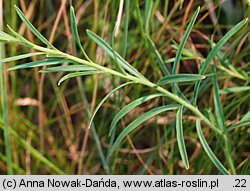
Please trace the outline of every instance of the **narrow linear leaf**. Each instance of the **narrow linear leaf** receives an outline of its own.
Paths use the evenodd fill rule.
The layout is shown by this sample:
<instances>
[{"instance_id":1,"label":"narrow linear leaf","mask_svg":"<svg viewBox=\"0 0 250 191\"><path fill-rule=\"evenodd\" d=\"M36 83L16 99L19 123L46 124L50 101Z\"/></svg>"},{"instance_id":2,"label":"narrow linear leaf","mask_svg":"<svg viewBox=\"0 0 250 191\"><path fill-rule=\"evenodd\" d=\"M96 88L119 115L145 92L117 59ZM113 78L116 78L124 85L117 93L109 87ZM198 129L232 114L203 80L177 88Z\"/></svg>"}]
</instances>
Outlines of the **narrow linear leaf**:
<instances>
[{"instance_id":1,"label":"narrow linear leaf","mask_svg":"<svg viewBox=\"0 0 250 191\"><path fill-rule=\"evenodd\" d=\"M96 107L93 113L89 123L88 128L90 128L94 118L96 114L105 101L109 98L111 94L112 94L116 91L125 86L131 84L135 83L133 82L128 82L123 84L122 84L114 89L105 96L99 103Z\"/></svg>"},{"instance_id":2,"label":"narrow linear leaf","mask_svg":"<svg viewBox=\"0 0 250 191\"><path fill-rule=\"evenodd\" d=\"M250 90L250 86L243 86L239 87L235 87L223 89L219 90L219 94L225 94L232 93L236 93L244 91L249 91Z\"/></svg>"},{"instance_id":3,"label":"narrow linear leaf","mask_svg":"<svg viewBox=\"0 0 250 191\"><path fill-rule=\"evenodd\" d=\"M162 85L175 83L184 82L189 82L205 79L206 77L207 76L196 74L178 74L174 75L166 76L160 79L157 83L158 85Z\"/></svg>"},{"instance_id":4,"label":"narrow linear leaf","mask_svg":"<svg viewBox=\"0 0 250 191\"><path fill-rule=\"evenodd\" d=\"M150 0L146 0L145 8L144 23L145 29L145 33L147 33L148 35L149 31L149 23L150 17L152 13L153 3L154 2Z\"/></svg>"},{"instance_id":5,"label":"narrow linear leaf","mask_svg":"<svg viewBox=\"0 0 250 191\"><path fill-rule=\"evenodd\" d=\"M40 39L42 42L48 46L53 49L56 49L42 34L35 28L25 16L21 10L15 5L14 6L15 8L17 13L21 19L26 25L33 33L36 37Z\"/></svg>"},{"instance_id":6,"label":"narrow linear leaf","mask_svg":"<svg viewBox=\"0 0 250 191\"><path fill-rule=\"evenodd\" d=\"M1 141L4 147L0 150L5 150L6 160L6 165L7 169L6 170L8 175L12 175L13 173L13 165L12 152L13 150L11 146L11 138L9 133L10 129L9 124L9 106L8 108L9 103L8 102L7 83L6 78L7 80L7 76L5 72L5 65L0 63L0 92L1 90L0 96L1 94L0 102L1 112L0 117L3 121L3 125L0 125L1 126L3 127L3 131L1 134ZM0 59L4 59L5 48L3 43L0 43ZM2 1L1 0L0 13L1 11L0 22L0 29L4 28L3 27L2 25L3 23L3 15L2 11L3 11Z\"/></svg>"},{"instance_id":7,"label":"narrow linear leaf","mask_svg":"<svg viewBox=\"0 0 250 191\"><path fill-rule=\"evenodd\" d=\"M135 3L136 11L136 17L137 21L140 31L141 34L144 34L145 33L143 25L143 20L140 9L140 5L139 0L135 0L134 3Z\"/></svg>"},{"instance_id":8,"label":"narrow linear leaf","mask_svg":"<svg viewBox=\"0 0 250 191\"><path fill-rule=\"evenodd\" d=\"M229 175L230 174L220 161L218 159L213 152L209 146L203 134L201 127L201 121L199 118L196 122L196 127L198 136L201 143L206 153L213 163L221 173L225 175Z\"/></svg>"},{"instance_id":9,"label":"narrow linear leaf","mask_svg":"<svg viewBox=\"0 0 250 191\"><path fill-rule=\"evenodd\" d=\"M219 128L223 131L225 130L225 121L223 112L221 103L219 93L219 89L218 80L216 75L213 75L213 82L214 98L214 102L215 112Z\"/></svg>"},{"instance_id":10,"label":"narrow linear leaf","mask_svg":"<svg viewBox=\"0 0 250 191\"><path fill-rule=\"evenodd\" d=\"M130 0L126 0L125 5L125 15L124 28L123 33L124 33L123 37L122 48L122 52L121 54L124 59L125 59L127 50L128 36L128 29L130 14Z\"/></svg>"},{"instance_id":11,"label":"narrow linear leaf","mask_svg":"<svg viewBox=\"0 0 250 191\"><path fill-rule=\"evenodd\" d=\"M174 62L176 58L170 58L164 61L165 64ZM193 60L194 58L197 59L201 59L197 57L183 57L180 59L185 60Z\"/></svg>"},{"instance_id":12,"label":"narrow linear leaf","mask_svg":"<svg viewBox=\"0 0 250 191\"><path fill-rule=\"evenodd\" d=\"M227 126L227 131L231 131L231 130L245 126L246 126L250 125L250 120L246 121L243 121L237 124L229 126L228 128Z\"/></svg>"},{"instance_id":13,"label":"narrow linear leaf","mask_svg":"<svg viewBox=\"0 0 250 191\"><path fill-rule=\"evenodd\" d=\"M0 41L3 42L13 42L11 43L19 42L17 38L6 33L0 30Z\"/></svg>"},{"instance_id":14,"label":"narrow linear leaf","mask_svg":"<svg viewBox=\"0 0 250 191\"><path fill-rule=\"evenodd\" d=\"M212 112L211 109L212 108L205 108L204 111L205 116L211 121L212 125L216 128L217 124L215 117Z\"/></svg>"},{"instance_id":15,"label":"narrow linear leaf","mask_svg":"<svg viewBox=\"0 0 250 191\"><path fill-rule=\"evenodd\" d=\"M154 94L150 95L147 95L139 98L133 101L127 105L121 110L117 113L113 119L113 121L112 121L109 133L110 135L111 133L116 125L117 125L118 121L129 112L137 106L149 100L153 99L157 97L164 96L164 94Z\"/></svg>"},{"instance_id":16,"label":"narrow linear leaf","mask_svg":"<svg viewBox=\"0 0 250 191\"><path fill-rule=\"evenodd\" d=\"M182 50L182 54L181 52L182 56L180 58L182 61L185 57L191 59L197 58L196 59L204 60L202 59L206 60L202 57L196 52L194 52L194 51L187 48L184 48L183 46ZM170 46L177 51L176 52L178 51L180 45L176 42L173 39L172 42L175 43ZM175 62L176 58L177 57L172 58L168 59L168 63L170 59L173 59L172 63L173 62Z\"/></svg>"},{"instance_id":17,"label":"narrow linear leaf","mask_svg":"<svg viewBox=\"0 0 250 191\"><path fill-rule=\"evenodd\" d=\"M32 53L24 54L16 56L10 57L3 59L0 60L0 63L9 62L18 60L31 57L34 56L46 54L43 52L34 52L36 53Z\"/></svg>"},{"instance_id":18,"label":"narrow linear leaf","mask_svg":"<svg viewBox=\"0 0 250 191\"><path fill-rule=\"evenodd\" d=\"M70 13L71 25L71 29L73 34L75 38L75 40L78 46L81 50L86 59L91 62L90 58L88 57L81 44L77 28L75 13L73 6L70 6Z\"/></svg>"},{"instance_id":19,"label":"narrow linear leaf","mask_svg":"<svg viewBox=\"0 0 250 191\"><path fill-rule=\"evenodd\" d=\"M165 111L177 109L180 107L178 104L170 104L170 105L158 107L151 110L145 113L136 119L132 122L126 127L124 129L120 134L114 143L111 149L110 154L111 155L119 146L122 141L129 133L135 129L141 124L150 118L155 116Z\"/></svg>"},{"instance_id":20,"label":"narrow linear leaf","mask_svg":"<svg viewBox=\"0 0 250 191\"><path fill-rule=\"evenodd\" d=\"M111 47L113 52L114 58L114 60L118 67L121 72L121 73L126 74L126 72L122 66L118 63L115 49L115 43L116 29L117 26L114 27L116 28L114 28L112 33L111 34Z\"/></svg>"},{"instance_id":21,"label":"narrow linear leaf","mask_svg":"<svg viewBox=\"0 0 250 191\"><path fill-rule=\"evenodd\" d=\"M169 76L170 74L168 70L165 66L165 64L160 54L156 48L155 45L148 35L145 35L147 39L148 40L151 47L153 49L156 56L156 58L160 66L161 71L163 72L164 76ZM183 93L181 91L178 87L176 87L176 91L180 97L181 97L185 100L187 100Z\"/></svg>"},{"instance_id":22,"label":"narrow linear leaf","mask_svg":"<svg viewBox=\"0 0 250 191\"><path fill-rule=\"evenodd\" d=\"M209 65L209 64L217 53L218 51L228 40L230 38L242 28L246 23L248 19L247 18L243 20L236 25L223 36L222 38L214 47L210 52L205 61L205 62L202 67L199 73L199 74L204 75L206 72ZM198 95L200 84L201 82L199 81L197 82L196 82L194 90L194 98L193 100L195 106L196 104Z\"/></svg>"},{"instance_id":23,"label":"narrow linear leaf","mask_svg":"<svg viewBox=\"0 0 250 191\"><path fill-rule=\"evenodd\" d=\"M0 42L11 42L11 40L14 40L9 38L4 37L0 37Z\"/></svg>"},{"instance_id":24,"label":"narrow linear leaf","mask_svg":"<svg viewBox=\"0 0 250 191\"><path fill-rule=\"evenodd\" d=\"M46 60L42 60L31 62L18 65L15 66L8 69L9 71L14 70L20 69L31 68L41 66L45 66L52 65L61 64L67 62L72 62L71 60L63 59L44 59Z\"/></svg>"},{"instance_id":25,"label":"narrow linear leaf","mask_svg":"<svg viewBox=\"0 0 250 191\"><path fill-rule=\"evenodd\" d=\"M44 73L53 72L64 72L79 71L89 71L98 70L95 68L84 65L68 65L66 66L60 66L47 68L39 71L40 72L46 72Z\"/></svg>"},{"instance_id":26,"label":"narrow linear leaf","mask_svg":"<svg viewBox=\"0 0 250 191\"><path fill-rule=\"evenodd\" d=\"M64 81L68 79L77 77L82 76L91 75L99 73L103 73L103 71L85 71L83 72L76 72L68 74L64 76L59 80L58 85L59 85Z\"/></svg>"},{"instance_id":27,"label":"narrow linear leaf","mask_svg":"<svg viewBox=\"0 0 250 191\"><path fill-rule=\"evenodd\" d=\"M226 63L225 64L230 70L229 69L230 73L231 73L236 77L240 78L241 79L245 79L245 76L241 74L238 70L238 69L235 68L227 57L223 54L221 50L220 49L217 53L217 57L218 56L221 61L222 59L222 63Z\"/></svg>"},{"instance_id":28,"label":"narrow linear leaf","mask_svg":"<svg viewBox=\"0 0 250 191\"><path fill-rule=\"evenodd\" d=\"M16 38L17 39L13 39L9 41L9 42L18 44L29 47L33 47L34 45L25 38L15 31L8 25L7 26L11 32Z\"/></svg>"},{"instance_id":29,"label":"narrow linear leaf","mask_svg":"<svg viewBox=\"0 0 250 191\"><path fill-rule=\"evenodd\" d=\"M179 62L181 58L181 54L184 46L190 33L192 28L193 28L195 22L200 10L200 7L198 7L193 15L189 24L185 32L182 40L179 47L178 48L175 61L173 65L172 74L177 74L177 70L179 65Z\"/></svg>"},{"instance_id":30,"label":"narrow linear leaf","mask_svg":"<svg viewBox=\"0 0 250 191\"><path fill-rule=\"evenodd\" d=\"M187 28L185 32L182 40L179 47L178 48L172 70L172 75L176 75L178 73L177 70L178 70L182 52L185 44L190 33L192 28L193 28L195 22L200 10L200 7L198 7L192 17L190 23L189 23ZM178 87L178 86L175 82L172 86L173 92L176 93L180 92L182 93Z\"/></svg>"},{"instance_id":31,"label":"narrow linear leaf","mask_svg":"<svg viewBox=\"0 0 250 191\"><path fill-rule=\"evenodd\" d=\"M159 64L160 68L164 75L165 76L166 76L170 75L169 71L167 69L161 56L156 47L154 43L148 35L145 35L145 36L147 39L149 43L149 44L153 50L155 54L157 60Z\"/></svg>"},{"instance_id":32,"label":"narrow linear leaf","mask_svg":"<svg viewBox=\"0 0 250 191\"><path fill-rule=\"evenodd\" d=\"M241 119L240 122L247 121L249 121L250 119L250 110L245 114L244 115Z\"/></svg>"},{"instance_id":33,"label":"narrow linear leaf","mask_svg":"<svg viewBox=\"0 0 250 191\"><path fill-rule=\"evenodd\" d=\"M16 38L0 30L0 39L2 37L6 39L12 39Z\"/></svg>"},{"instance_id":34,"label":"narrow linear leaf","mask_svg":"<svg viewBox=\"0 0 250 191\"><path fill-rule=\"evenodd\" d=\"M246 23L248 19L247 18L243 20L236 25L224 35L222 39L216 44L209 54L206 60L205 61L205 62L201 69L200 74L205 74L205 73L207 69L209 64L217 53L218 51L228 40L230 38L242 28Z\"/></svg>"},{"instance_id":35,"label":"narrow linear leaf","mask_svg":"<svg viewBox=\"0 0 250 191\"><path fill-rule=\"evenodd\" d=\"M179 108L176 115L176 125L177 141L178 145L180 154L185 168L188 169L189 167L189 162L188 160L186 148L183 134L182 115L183 111L183 106Z\"/></svg>"},{"instance_id":36,"label":"narrow linear leaf","mask_svg":"<svg viewBox=\"0 0 250 191\"><path fill-rule=\"evenodd\" d=\"M19 40L15 39L6 39L2 37L0 37L0 42L12 43L18 45L20 45L28 47L33 47Z\"/></svg>"},{"instance_id":37,"label":"narrow linear leaf","mask_svg":"<svg viewBox=\"0 0 250 191\"><path fill-rule=\"evenodd\" d=\"M247 73L245 71L241 71L239 72L235 69L232 67L228 68L220 64L216 65L216 67L222 71L223 71L229 75L233 77L235 77L242 80L246 81L250 81L250 80Z\"/></svg>"},{"instance_id":38,"label":"narrow linear leaf","mask_svg":"<svg viewBox=\"0 0 250 191\"><path fill-rule=\"evenodd\" d=\"M91 31L89 30L87 30L87 32L88 36L98 44L112 59L116 59L115 58L116 55L117 63L122 67L129 72L135 76L141 79L147 80L148 81L140 72L123 59L116 51L112 50L112 48L103 40L97 35ZM115 51L115 56L114 54Z\"/></svg>"}]
</instances>

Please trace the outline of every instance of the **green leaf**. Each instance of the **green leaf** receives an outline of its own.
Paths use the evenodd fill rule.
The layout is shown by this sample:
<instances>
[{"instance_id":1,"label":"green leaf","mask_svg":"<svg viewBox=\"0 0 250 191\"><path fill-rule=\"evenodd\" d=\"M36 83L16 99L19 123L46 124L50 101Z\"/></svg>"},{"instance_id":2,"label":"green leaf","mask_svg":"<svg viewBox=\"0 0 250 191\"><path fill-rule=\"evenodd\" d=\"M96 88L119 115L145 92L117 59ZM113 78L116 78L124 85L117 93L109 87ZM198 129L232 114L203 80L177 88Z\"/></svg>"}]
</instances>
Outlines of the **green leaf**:
<instances>
[{"instance_id":1,"label":"green leaf","mask_svg":"<svg viewBox=\"0 0 250 191\"><path fill-rule=\"evenodd\" d=\"M64 81L68 79L77 77L82 76L91 75L101 73L103 73L103 71L85 71L83 72L76 72L68 74L64 76L59 80L58 85L59 85Z\"/></svg>"},{"instance_id":2,"label":"green leaf","mask_svg":"<svg viewBox=\"0 0 250 191\"><path fill-rule=\"evenodd\" d=\"M204 111L205 116L211 121L212 125L216 128L217 124L215 117L212 112L211 110L212 110L210 107L209 108L205 108Z\"/></svg>"},{"instance_id":3,"label":"green leaf","mask_svg":"<svg viewBox=\"0 0 250 191\"><path fill-rule=\"evenodd\" d=\"M3 37L0 37L0 42L11 42L11 39Z\"/></svg>"},{"instance_id":4,"label":"green leaf","mask_svg":"<svg viewBox=\"0 0 250 191\"><path fill-rule=\"evenodd\" d=\"M217 55L219 59L220 59L222 63L226 63L224 64L230 69L228 69L223 66L218 65L217 67L224 69L224 71L231 75L240 79L247 80L247 74L246 76L240 72L239 73L238 69L235 68L227 57L223 54L221 50L218 50Z\"/></svg>"},{"instance_id":5,"label":"green leaf","mask_svg":"<svg viewBox=\"0 0 250 191\"><path fill-rule=\"evenodd\" d=\"M89 71L98 70L95 68L84 65L68 65L66 66L60 66L47 68L43 70L40 70L40 72L47 72L45 73L52 72L65 72L80 71Z\"/></svg>"},{"instance_id":6,"label":"green leaf","mask_svg":"<svg viewBox=\"0 0 250 191\"><path fill-rule=\"evenodd\" d=\"M36 53L32 53L24 54L16 56L10 57L3 59L0 60L0 63L9 62L22 59L34 56L45 54L44 52L34 52Z\"/></svg>"},{"instance_id":7,"label":"green leaf","mask_svg":"<svg viewBox=\"0 0 250 191\"><path fill-rule=\"evenodd\" d=\"M223 131L225 130L225 121L223 112L221 103L220 99L219 92L218 80L216 75L213 75L213 82L214 98L214 102L215 112L219 128Z\"/></svg>"},{"instance_id":8,"label":"green leaf","mask_svg":"<svg viewBox=\"0 0 250 191\"><path fill-rule=\"evenodd\" d=\"M176 115L176 125L177 141L178 145L180 154L185 168L188 169L189 167L189 162L188 160L186 148L183 134L182 117L183 106L179 108Z\"/></svg>"},{"instance_id":9,"label":"green leaf","mask_svg":"<svg viewBox=\"0 0 250 191\"><path fill-rule=\"evenodd\" d=\"M240 87L235 87L223 89L219 90L219 94L223 94L234 93L245 91L249 91L250 90L250 86L242 86Z\"/></svg>"},{"instance_id":10,"label":"green leaf","mask_svg":"<svg viewBox=\"0 0 250 191\"><path fill-rule=\"evenodd\" d=\"M127 105L121 110L117 113L113 119L113 121L112 121L109 133L110 135L112 131L120 119L133 109L137 106L151 99L153 99L157 97L164 96L164 94L159 94L159 93L157 94L147 95L139 98L133 101Z\"/></svg>"},{"instance_id":11,"label":"green leaf","mask_svg":"<svg viewBox=\"0 0 250 191\"><path fill-rule=\"evenodd\" d=\"M12 39L16 38L0 30L0 37L2 37L6 39Z\"/></svg>"},{"instance_id":12,"label":"green leaf","mask_svg":"<svg viewBox=\"0 0 250 191\"><path fill-rule=\"evenodd\" d=\"M8 25L7 26L12 33L13 34L15 35L16 39L11 39L7 41L13 43L14 43L29 47L33 47L35 45L33 44L26 39L16 32Z\"/></svg>"},{"instance_id":13,"label":"green leaf","mask_svg":"<svg viewBox=\"0 0 250 191\"><path fill-rule=\"evenodd\" d=\"M9 71L14 70L20 69L31 68L41 66L45 66L52 65L61 64L67 62L72 62L71 60L61 59L44 59L46 60L42 60L31 62L18 65L15 66L8 69Z\"/></svg>"},{"instance_id":14,"label":"green leaf","mask_svg":"<svg viewBox=\"0 0 250 191\"><path fill-rule=\"evenodd\" d=\"M186 58L187 59L191 59L194 60L192 59L206 60L196 52L195 52L192 50L188 48L184 48L183 46L182 51L180 59L183 60ZM172 48L176 50L176 52L177 52L180 46L178 43L173 40L172 41L174 44L171 45ZM166 60L165 59L165 63L167 63L171 61L172 59L172 63L173 61L174 63L177 58L175 56L174 58L170 58Z\"/></svg>"},{"instance_id":15,"label":"green leaf","mask_svg":"<svg viewBox=\"0 0 250 191\"><path fill-rule=\"evenodd\" d=\"M170 58L164 61L165 64L174 62L176 58ZM194 58L195 57L189 58L191 57L182 57L181 60L189 60Z\"/></svg>"},{"instance_id":16,"label":"green leaf","mask_svg":"<svg viewBox=\"0 0 250 191\"><path fill-rule=\"evenodd\" d=\"M88 36L98 44L112 59L115 59L116 56L117 62L118 64L126 70L135 76L141 79L147 80L148 81L142 74L127 62L115 51L108 45L105 41L100 38L102 37L100 37L91 31L89 30L87 30L87 32ZM115 53L115 55L114 56L114 51Z\"/></svg>"},{"instance_id":17,"label":"green leaf","mask_svg":"<svg viewBox=\"0 0 250 191\"><path fill-rule=\"evenodd\" d=\"M246 121L243 121L237 124L233 125L232 125L228 127L227 128L227 129L225 130L230 131L234 129L249 125L250 125L250 120Z\"/></svg>"},{"instance_id":18,"label":"green leaf","mask_svg":"<svg viewBox=\"0 0 250 191\"><path fill-rule=\"evenodd\" d=\"M144 23L145 29L145 33L148 34L149 32L149 23L150 17L152 13L153 3L154 2L150 0L146 0L145 9Z\"/></svg>"},{"instance_id":19,"label":"green leaf","mask_svg":"<svg viewBox=\"0 0 250 191\"><path fill-rule=\"evenodd\" d=\"M90 58L88 57L81 44L78 32L77 27L76 21L75 14L73 6L70 6L70 13L71 29L73 34L75 38L75 40L77 44L81 50L87 60L91 62Z\"/></svg>"},{"instance_id":20,"label":"green leaf","mask_svg":"<svg viewBox=\"0 0 250 191\"><path fill-rule=\"evenodd\" d=\"M177 109L180 107L178 104L170 104L170 105L158 107L151 110L147 112L140 116L132 122L126 127L125 128L118 137L114 143L111 149L110 155L116 150L122 141L125 137L127 135L132 131L138 127L141 124L150 118L159 114L165 111Z\"/></svg>"},{"instance_id":21,"label":"green leaf","mask_svg":"<svg viewBox=\"0 0 250 191\"><path fill-rule=\"evenodd\" d=\"M225 175L229 175L230 174L227 170L218 159L213 152L209 146L203 134L201 127L201 121L199 118L196 122L196 127L198 136L201 143L206 153L210 159L221 173Z\"/></svg>"},{"instance_id":22,"label":"green leaf","mask_svg":"<svg viewBox=\"0 0 250 191\"><path fill-rule=\"evenodd\" d=\"M250 109L245 115L244 113L244 117L243 115L240 121L241 122L245 121L249 121L250 119Z\"/></svg>"},{"instance_id":23,"label":"green leaf","mask_svg":"<svg viewBox=\"0 0 250 191\"><path fill-rule=\"evenodd\" d=\"M162 85L175 83L182 82L189 82L205 79L206 77L207 76L196 74L178 74L174 75L166 76L160 79L157 83L158 85Z\"/></svg>"},{"instance_id":24,"label":"green leaf","mask_svg":"<svg viewBox=\"0 0 250 191\"><path fill-rule=\"evenodd\" d=\"M122 48L122 52L121 54L124 59L126 56L127 49L128 37L128 27L129 23L130 11L130 0L126 0L125 5L126 6L125 9L124 27L123 33L124 35L123 34Z\"/></svg>"},{"instance_id":25,"label":"green leaf","mask_svg":"<svg viewBox=\"0 0 250 191\"><path fill-rule=\"evenodd\" d=\"M126 74L127 74L123 67L119 64L117 60L118 60L116 55L115 48L115 37L116 29L117 25L113 30L113 32L111 34L111 48L113 52L114 58L114 60L118 67L121 72L121 73Z\"/></svg>"},{"instance_id":26,"label":"green leaf","mask_svg":"<svg viewBox=\"0 0 250 191\"><path fill-rule=\"evenodd\" d=\"M3 119L3 123L0 127L3 127L3 132L1 132L1 141L4 147L3 147L2 151L4 150L6 158L6 165L7 169L6 170L8 175L12 175L13 173L13 163L12 154L13 149L11 146L11 138L9 133L10 129L9 124L9 109L8 104L9 106L8 100L7 85L7 75L5 71L5 65L1 63L0 64L0 92L1 90L0 97L0 105L1 109L0 120ZM5 48L3 43L0 43L0 59L4 59ZM2 21L3 16L2 9L2 1L1 3L0 10L1 14L0 29L2 29L3 19Z\"/></svg>"},{"instance_id":27,"label":"green leaf","mask_svg":"<svg viewBox=\"0 0 250 191\"><path fill-rule=\"evenodd\" d=\"M175 61L173 65L172 74L177 74L177 70L179 65L179 62L181 58L181 55L183 48L190 33L192 28L193 28L195 22L200 10L200 7L198 7L193 15L189 24L185 32L182 40L179 47L178 48Z\"/></svg>"},{"instance_id":28,"label":"green leaf","mask_svg":"<svg viewBox=\"0 0 250 191\"><path fill-rule=\"evenodd\" d=\"M21 19L26 25L33 33L37 38L38 38L45 44L49 47L53 49L56 49L41 33L35 28L25 16L21 10L15 5L14 6L15 8L17 13Z\"/></svg>"},{"instance_id":29,"label":"green leaf","mask_svg":"<svg viewBox=\"0 0 250 191\"><path fill-rule=\"evenodd\" d=\"M230 38L242 28L246 23L248 19L244 19L235 26L225 34L222 38L214 47L209 54L206 60L205 61L205 62L201 69L200 74L205 74L205 73L207 69L209 64L217 53L218 51L229 39Z\"/></svg>"},{"instance_id":30,"label":"green leaf","mask_svg":"<svg viewBox=\"0 0 250 191\"><path fill-rule=\"evenodd\" d=\"M145 34L145 36L147 39L149 43L149 44L153 50L156 56L156 58L159 64L160 68L164 75L165 76L169 76L170 74L166 67L162 58L156 47L154 43L147 34L146 36Z\"/></svg>"},{"instance_id":31,"label":"green leaf","mask_svg":"<svg viewBox=\"0 0 250 191\"><path fill-rule=\"evenodd\" d=\"M210 52L205 61L205 62L202 67L199 73L199 74L204 75L206 72L209 65L209 64L217 53L218 51L228 40L230 38L242 28L246 23L248 19L247 18L243 20L236 25L223 36L222 38L214 47ZM196 106L196 104L198 95L200 84L201 82L199 81L197 82L196 82L194 90L194 97L193 101Z\"/></svg>"},{"instance_id":32,"label":"green leaf","mask_svg":"<svg viewBox=\"0 0 250 191\"><path fill-rule=\"evenodd\" d=\"M110 97L110 95L114 93L114 92L127 85L134 83L135 82L128 82L123 84L122 84L111 91L102 99L96 107L93 113L89 123L88 128L90 128L94 118L96 114L105 101Z\"/></svg>"}]
</instances>

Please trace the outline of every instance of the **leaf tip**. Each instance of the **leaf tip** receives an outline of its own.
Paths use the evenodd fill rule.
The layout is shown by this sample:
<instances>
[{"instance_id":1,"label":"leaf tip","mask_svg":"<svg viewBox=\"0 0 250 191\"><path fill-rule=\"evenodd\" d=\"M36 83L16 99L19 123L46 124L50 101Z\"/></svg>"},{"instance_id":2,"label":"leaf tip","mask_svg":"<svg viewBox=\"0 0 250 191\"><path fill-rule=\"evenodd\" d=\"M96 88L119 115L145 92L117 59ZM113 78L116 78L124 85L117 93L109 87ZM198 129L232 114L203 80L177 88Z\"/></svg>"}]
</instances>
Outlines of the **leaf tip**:
<instances>
[{"instance_id":1,"label":"leaf tip","mask_svg":"<svg viewBox=\"0 0 250 191\"><path fill-rule=\"evenodd\" d=\"M17 5L15 4L14 3L14 7L17 12L21 11Z\"/></svg>"},{"instance_id":2,"label":"leaf tip","mask_svg":"<svg viewBox=\"0 0 250 191\"><path fill-rule=\"evenodd\" d=\"M89 34L91 31L92 30L86 29L86 33Z\"/></svg>"},{"instance_id":3,"label":"leaf tip","mask_svg":"<svg viewBox=\"0 0 250 191\"><path fill-rule=\"evenodd\" d=\"M71 14L74 13L74 8L71 4L70 9Z\"/></svg>"},{"instance_id":4,"label":"leaf tip","mask_svg":"<svg viewBox=\"0 0 250 191\"><path fill-rule=\"evenodd\" d=\"M200 10L200 6L199 5L197 9L199 13Z\"/></svg>"}]
</instances>

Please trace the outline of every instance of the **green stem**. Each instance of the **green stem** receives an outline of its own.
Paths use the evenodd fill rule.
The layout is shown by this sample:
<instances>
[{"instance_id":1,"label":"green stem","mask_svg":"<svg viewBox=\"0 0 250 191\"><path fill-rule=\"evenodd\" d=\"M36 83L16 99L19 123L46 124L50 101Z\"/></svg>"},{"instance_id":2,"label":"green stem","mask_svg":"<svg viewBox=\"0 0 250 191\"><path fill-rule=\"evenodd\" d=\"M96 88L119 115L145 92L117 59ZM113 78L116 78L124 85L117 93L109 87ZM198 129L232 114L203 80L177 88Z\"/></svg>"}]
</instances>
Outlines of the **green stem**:
<instances>
[{"instance_id":1,"label":"green stem","mask_svg":"<svg viewBox=\"0 0 250 191\"><path fill-rule=\"evenodd\" d=\"M227 134L223 134L223 139L225 146L224 151L226 159L231 170L231 173L235 175L236 173L236 171L233 160L231 156L231 152L229 140Z\"/></svg>"},{"instance_id":2,"label":"green stem","mask_svg":"<svg viewBox=\"0 0 250 191\"><path fill-rule=\"evenodd\" d=\"M8 123L8 112L7 99L7 95L5 83L6 82L5 75L5 65L3 64L2 63L0 67L1 75L1 80L0 78L1 84L1 94L2 112L2 116L4 124L4 138L5 150L7 158L7 165L8 173L9 175L13 174L12 163L11 150L10 141L10 137ZM3 51L3 47L1 42L1 57L2 59Z\"/></svg>"},{"instance_id":3,"label":"green stem","mask_svg":"<svg viewBox=\"0 0 250 191\"><path fill-rule=\"evenodd\" d=\"M194 106L182 99L176 95L161 87L149 81L147 81L143 79L138 78L128 74L123 74L108 68L98 65L94 63L91 63L87 61L81 59L67 54L65 54L65 56L67 55L67 58L71 60L75 61L79 63L85 64L100 70L105 71L103 72L108 73L136 82L134 83L139 83L145 85L149 87L154 88L159 92L163 93L164 94L168 97L182 105L190 110L197 116L202 120L212 129L216 132L220 134L222 134L222 131L213 126L213 125L208 118L207 118L200 112L198 108Z\"/></svg>"},{"instance_id":4,"label":"green stem","mask_svg":"<svg viewBox=\"0 0 250 191\"><path fill-rule=\"evenodd\" d=\"M134 83L139 83L146 86L153 88L155 88L157 91L162 93L171 99L182 105L187 108L208 125L211 129L220 134L224 133L219 129L213 126L213 125L208 118L207 118L200 112L198 108L192 105L186 101L182 99L176 95L161 87L147 80L144 79L146 78L141 79L137 77L133 76L129 74L123 74L114 70L105 67L97 64L93 62L90 62L74 56L65 53L57 50L53 50L35 45L33 45L33 48L38 50L41 51L46 52L49 54L57 55L73 61L79 63L89 66L110 74L129 80L136 82Z\"/></svg>"},{"instance_id":5,"label":"green stem","mask_svg":"<svg viewBox=\"0 0 250 191\"><path fill-rule=\"evenodd\" d=\"M8 112L7 99L6 82L5 69L5 65L2 63L0 63L0 70L1 74L0 78L1 94L1 95L2 115L4 128L4 139L5 149L7 160L7 167L8 173L9 175L13 174L13 169L11 153L10 137L8 123ZM3 15L2 13L3 3L4 2L0 1L0 13L1 11L0 20L0 30L2 30L3 26ZM4 48L3 43L0 43L0 59L3 59L4 57Z\"/></svg>"}]
</instances>

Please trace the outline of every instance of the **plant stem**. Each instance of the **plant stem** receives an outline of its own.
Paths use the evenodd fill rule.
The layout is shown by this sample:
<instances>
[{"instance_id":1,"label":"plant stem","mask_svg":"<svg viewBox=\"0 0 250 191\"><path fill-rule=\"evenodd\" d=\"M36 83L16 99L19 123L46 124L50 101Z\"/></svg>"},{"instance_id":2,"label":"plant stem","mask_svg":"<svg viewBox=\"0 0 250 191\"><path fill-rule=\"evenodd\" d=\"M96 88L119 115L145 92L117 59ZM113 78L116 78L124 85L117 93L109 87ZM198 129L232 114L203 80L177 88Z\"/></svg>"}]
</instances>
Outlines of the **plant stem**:
<instances>
[{"instance_id":1,"label":"plant stem","mask_svg":"<svg viewBox=\"0 0 250 191\"><path fill-rule=\"evenodd\" d=\"M186 101L181 98L158 85L151 82L145 79L146 78L141 79L137 77L133 76L129 74L123 74L114 70L105 67L97 64L93 62L90 62L74 56L65 53L57 50L53 50L35 45L33 43L33 48L38 50L41 51L58 56L62 56L62 57L73 61L79 63L95 68L104 72L110 74L129 80L136 82L134 83L139 83L146 86L156 89L157 91L162 93L171 99L182 105L187 108L208 125L211 129L220 134L224 133L219 129L213 126L209 119L204 116L197 107L192 105Z\"/></svg>"},{"instance_id":2,"label":"plant stem","mask_svg":"<svg viewBox=\"0 0 250 191\"><path fill-rule=\"evenodd\" d=\"M124 78L135 82L135 83L139 83L143 85L145 85L152 88L155 88L157 91L162 93L168 97L182 105L190 110L197 116L202 120L212 129L216 132L220 134L222 134L222 131L213 126L209 119L208 119L200 112L198 108L192 105L186 101L182 99L176 95L161 87L147 80L141 79L128 74L123 74L113 70L99 65L95 63L89 62L73 56L63 53L65 57L76 62L84 64L95 68L110 74Z\"/></svg>"},{"instance_id":3,"label":"plant stem","mask_svg":"<svg viewBox=\"0 0 250 191\"><path fill-rule=\"evenodd\" d=\"M1 63L0 65L1 77L0 76L1 85L0 83L1 89L1 95L2 111L2 115L4 126L4 139L5 149L7 160L7 167L8 173L9 175L13 174L12 161L11 152L10 137L8 123L8 115L7 96L6 85L5 68L5 64ZM3 26L3 14L2 16L3 10L3 4L2 0L0 0L0 14L1 12L0 19L0 30L2 30ZM3 43L0 43L0 58L1 60L4 56L4 48Z\"/></svg>"},{"instance_id":4,"label":"plant stem","mask_svg":"<svg viewBox=\"0 0 250 191\"><path fill-rule=\"evenodd\" d=\"M231 151L228 138L227 134L223 134L223 139L225 146L224 151L226 159L231 170L231 173L235 175L236 173L236 172L233 160L231 156Z\"/></svg>"}]
</instances>

